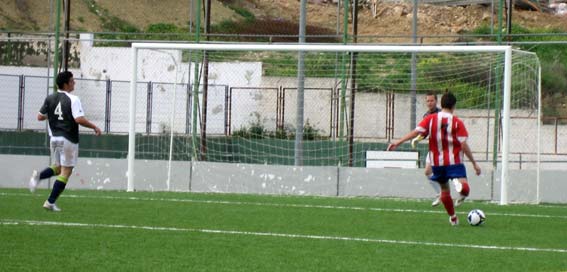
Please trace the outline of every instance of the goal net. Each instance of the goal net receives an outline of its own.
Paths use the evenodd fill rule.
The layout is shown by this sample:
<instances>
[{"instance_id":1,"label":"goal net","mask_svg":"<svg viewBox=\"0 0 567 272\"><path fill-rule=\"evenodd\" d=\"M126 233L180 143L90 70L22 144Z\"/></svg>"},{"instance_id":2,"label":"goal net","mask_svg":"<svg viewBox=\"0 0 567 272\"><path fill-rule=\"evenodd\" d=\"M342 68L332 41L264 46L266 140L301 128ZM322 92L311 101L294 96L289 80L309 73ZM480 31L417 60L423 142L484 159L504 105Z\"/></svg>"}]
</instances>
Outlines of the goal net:
<instances>
[{"instance_id":1,"label":"goal net","mask_svg":"<svg viewBox=\"0 0 567 272\"><path fill-rule=\"evenodd\" d=\"M505 46L423 46L305 45L213 44L181 44L141 43L132 45L132 77L136 84L131 84L130 101L129 191L134 189L134 160L158 160L164 163L163 171L171 171L172 164L195 161L285 165L366 167L366 151L385 150L387 144L413 129L426 111L425 94L431 91L436 92L439 98L446 90L454 93L458 99L456 114L463 119L469 131L472 150L485 169L496 169L502 181L502 199L505 203L508 169L537 169L539 140L539 63L535 55ZM419 156L424 157L428 149L426 144L418 146ZM399 149L411 150L409 144Z\"/></svg>"}]
</instances>

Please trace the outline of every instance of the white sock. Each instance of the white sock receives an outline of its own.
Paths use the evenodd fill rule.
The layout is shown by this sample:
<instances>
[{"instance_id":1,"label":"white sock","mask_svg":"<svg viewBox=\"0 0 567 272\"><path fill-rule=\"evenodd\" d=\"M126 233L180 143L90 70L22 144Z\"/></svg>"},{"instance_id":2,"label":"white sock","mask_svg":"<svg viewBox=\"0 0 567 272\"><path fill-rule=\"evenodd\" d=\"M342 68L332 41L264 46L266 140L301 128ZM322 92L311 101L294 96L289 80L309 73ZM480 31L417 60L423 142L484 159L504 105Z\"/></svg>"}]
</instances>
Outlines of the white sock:
<instances>
[{"instance_id":1,"label":"white sock","mask_svg":"<svg viewBox=\"0 0 567 272\"><path fill-rule=\"evenodd\" d=\"M453 180L452 178L452 181L455 187L456 192L460 193L462 190L462 184L459 180L458 178L454 178Z\"/></svg>"},{"instance_id":2,"label":"white sock","mask_svg":"<svg viewBox=\"0 0 567 272\"><path fill-rule=\"evenodd\" d=\"M430 179L428 179L429 182L431 186L436 193L437 196L439 196L441 191L440 184L437 182Z\"/></svg>"}]
</instances>

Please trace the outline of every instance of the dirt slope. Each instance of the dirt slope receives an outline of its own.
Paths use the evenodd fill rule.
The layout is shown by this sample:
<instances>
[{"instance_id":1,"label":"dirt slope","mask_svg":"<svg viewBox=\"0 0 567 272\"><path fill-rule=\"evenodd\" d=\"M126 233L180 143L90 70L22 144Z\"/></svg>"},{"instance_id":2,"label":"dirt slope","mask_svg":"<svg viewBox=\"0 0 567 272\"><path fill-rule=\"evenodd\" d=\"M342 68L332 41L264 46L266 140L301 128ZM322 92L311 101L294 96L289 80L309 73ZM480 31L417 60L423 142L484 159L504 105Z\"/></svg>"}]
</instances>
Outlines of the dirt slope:
<instances>
[{"instance_id":1,"label":"dirt slope","mask_svg":"<svg viewBox=\"0 0 567 272\"><path fill-rule=\"evenodd\" d=\"M478 5L462 7L458 6L449 7L445 6L419 5L418 10L418 35L453 35L476 28L481 25L491 23L491 7ZM402 35L406 36L411 34L412 14L412 4L392 4L380 3L377 9L377 15L375 19L368 8L361 9L359 15L359 35ZM567 32L567 16L559 16L540 12L515 9L513 13L513 23L530 28L558 28ZM272 18L278 18L298 21L299 15L299 1L293 0L251 0L258 10L262 10L265 16ZM308 13L307 23L335 30L337 26L337 9L335 4L311 4L307 5ZM373 39L373 41L396 40L391 38L389 39ZM495 24L498 16L494 16ZM405 39L396 39L401 42Z\"/></svg>"},{"instance_id":2,"label":"dirt slope","mask_svg":"<svg viewBox=\"0 0 567 272\"><path fill-rule=\"evenodd\" d=\"M145 30L149 24L170 23L182 27L186 27L191 17L191 8L189 0L71 0L71 29L75 31L85 31L98 32L103 30L102 23L102 14L107 14L113 17L121 19L135 26L141 30ZM0 6L0 29L18 31L50 31L50 23L55 13L50 6L50 0L3 0ZM218 23L224 20L237 20L241 17L218 1L212 0L212 23Z\"/></svg>"},{"instance_id":3,"label":"dirt slope","mask_svg":"<svg viewBox=\"0 0 567 272\"><path fill-rule=\"evenodd\" d=\"M180 26L186 26L190 19L191 1L165 0L72 0L71 29L78 31L103 31L100 13L104 11L112 16L124 20L142 30L150 24L163 23L170 23ZM420 5L418 11L418 35L452 35L475 28L483 24L490 24L491 18L490 7L477 6L459 7L452 7ZM274 20L288 20L298 23L300 2L296 0L213 0L212 13L212 23L218 23L224 20L239 20L243 18L227 7L227 4L241 6L255 14L256 18ZM49 0L4 0L0 8L0 29L28 31L49 31L50 12ZM380 3L377 10L377 17L373 17L369 9L361 9L359 17L359 35L401 35L406 36L411 34L412 8L411 4L390 4ZM532 11L514 10L513 23L532 28L559 28L567 32L567 16L560 17L555 15ZM337 9L335 4L314 4L308 3L308 25L328 28L330 33L335 33L337 26ZM373 39L367 41L391 41L406 42L406 39Z\"/></svg>"}]
</instances>

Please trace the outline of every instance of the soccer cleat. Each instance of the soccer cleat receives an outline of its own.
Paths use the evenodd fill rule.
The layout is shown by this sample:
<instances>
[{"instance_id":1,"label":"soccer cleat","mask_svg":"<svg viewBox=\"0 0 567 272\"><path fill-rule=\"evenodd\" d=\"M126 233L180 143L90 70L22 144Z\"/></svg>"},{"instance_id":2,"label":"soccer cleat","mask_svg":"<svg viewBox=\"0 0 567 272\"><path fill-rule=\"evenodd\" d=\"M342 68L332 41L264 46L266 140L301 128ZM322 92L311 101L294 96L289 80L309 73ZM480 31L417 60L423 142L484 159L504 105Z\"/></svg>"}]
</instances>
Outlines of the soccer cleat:
<instances>
[{"instance_id":1,"label":"soccer cleat","mask_svg":"<svg viewBox=\"0 0 567 272\"><path fill-rule=\"evenodd\" d=\"M62 210L54 203L50 203L46 200L43 205L43 209L44 207L46 210L55 212L59 212Z\"/></svg>"},{"instance_id":2,"label":"soccer cleat","mask_svg":"<svg viewBox=\"0 0 567 272\"><path fill-rule=\"evenodd\" d=\"M459 197L455 199L454 205L455 207L459 207L464 201L466 198L466 196L460 195Z\"/></svg>"},{"instance_id":3,"label":"soccer cleat","mask_svg":"<svg viewBox=\"0 0 567 272\"><path fill-rule=\"evenodd\" d=\"M440 196L437 196L434 200L431 205L433 207L435 207L439 205L441 201L440 200Z\"/></svg>"},{"instance_id":4,"label":"soccer cleat","mask_svg":"<svg viewBox=\"0 0 567 272\"><path fill-rule=\"evenodd\" d=\"M455 215L451 216L450 215L449 221L452 226L457 226L459 223L458 217Z\"/></svg>"},{"instance_id":5,"label":"soccer cleat","mask_svg":"<svg viewBox=\"0 0 567 272\"><path fill-rule=\"evenodd\" d=\"M412 139L411 141L411 145L414 150L416 148L416 144L420 141L424 139L424 138L420 133L419 135Z\"/></svg>"},{"instance_id":6,"label":"soccer cleat","mask_svg":"<svg viewBox=\"0 0 567 272\"><path fill-rule=\"evenodd\" d=\"M37 170L33 170L32 175L29 181L29 189L31 193L34 193L39 183L39 176Z\"/></svg>"}]
</instances>

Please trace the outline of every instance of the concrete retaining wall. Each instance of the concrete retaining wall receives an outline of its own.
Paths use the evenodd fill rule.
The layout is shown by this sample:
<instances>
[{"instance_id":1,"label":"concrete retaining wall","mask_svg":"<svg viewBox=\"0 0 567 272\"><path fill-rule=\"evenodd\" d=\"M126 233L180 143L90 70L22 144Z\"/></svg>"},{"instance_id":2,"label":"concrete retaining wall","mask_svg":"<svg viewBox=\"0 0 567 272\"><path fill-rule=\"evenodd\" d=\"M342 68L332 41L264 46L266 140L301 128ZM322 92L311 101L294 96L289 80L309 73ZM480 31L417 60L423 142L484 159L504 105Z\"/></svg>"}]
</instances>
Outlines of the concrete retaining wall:
<instances>
[{"instance_id":1,"label":"concrete retaining wall","mask_svg":"<svg viewBox=\"0 0 567 272\"><path fill-rule=\"evenodd\" d=\"M168 165L167 161L137 160L136 165L135 189L139 191L167 191L260 194L332 196L359 196L415 198L431 198L435 195L423 175L423 169L378 169L335 167L307 167L199 162L180 161L172 162L171 180L168 182ZM81 158L68 185L71 189L108 190L127 190L127 163L126 159ZM26 188L32 169L43 169L49 162L47 156L0 155L0 165L4 165L3 177L0 181L0 187L9 188ZM510 202L525 202L534 203L538 200L536 170L510 170L510 180L508 197ZM547 170L541 172L539 198L540 202L567 203L567 181L558 177L565 177L567 171ZM486 168L482 176L471 176L472 170L468 169L471 192L470 199L479 200L500 201L500 176L498 171L494 172ZM49 182L45 181L39 187L48 188Z\"/></svg>"}]
</instances>

